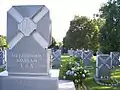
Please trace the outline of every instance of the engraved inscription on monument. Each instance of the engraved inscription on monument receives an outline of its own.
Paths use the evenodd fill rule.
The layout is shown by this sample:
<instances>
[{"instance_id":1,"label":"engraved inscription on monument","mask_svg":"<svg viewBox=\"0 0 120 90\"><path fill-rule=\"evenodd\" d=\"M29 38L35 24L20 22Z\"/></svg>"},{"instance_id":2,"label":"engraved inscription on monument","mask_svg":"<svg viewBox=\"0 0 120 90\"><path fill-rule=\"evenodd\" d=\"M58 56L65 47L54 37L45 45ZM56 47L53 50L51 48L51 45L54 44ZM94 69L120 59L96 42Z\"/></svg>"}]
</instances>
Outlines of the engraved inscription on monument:
<instances>
[{"instance_id":1,"label":"engraved inscription on monument","mask_svg":"<svg viewBox=\"0 0 120 90\"><path fill-rule=\"evenodd\" d=\"M24 53L20 54L16 54L12 53L12 57L15 58L16 62L20 65L21 68L27 68L25 69L30 68L34 68L36 64L36 62L37 64L39 59L41 61L42 60L42 56L39 54L24 54L26 53L22 54Z\"/></svg>"}]
</instances>

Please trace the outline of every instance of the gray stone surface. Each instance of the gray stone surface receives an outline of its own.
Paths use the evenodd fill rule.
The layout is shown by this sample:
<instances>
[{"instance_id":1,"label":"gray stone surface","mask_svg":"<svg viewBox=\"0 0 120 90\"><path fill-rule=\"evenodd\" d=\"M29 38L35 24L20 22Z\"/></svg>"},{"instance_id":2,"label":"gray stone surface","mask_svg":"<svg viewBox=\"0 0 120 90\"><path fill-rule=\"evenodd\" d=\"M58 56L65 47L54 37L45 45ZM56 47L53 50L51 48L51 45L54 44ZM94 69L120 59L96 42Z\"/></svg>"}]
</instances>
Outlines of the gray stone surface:
<instances>
[{"instance_id":1,"label":"gray stone surface","mask_svg":"<svg viewBox=\"0 0 120 90\"><path fill-rule=\"evenodd\" d=\"M70 50L68 50L68 55L72 57L73 55L74 57L74 50L72 49Z\"/></svg>"},{"instance_id":2,"label":"gray stone surface","mask_svg":"<svg viewBox=\"0 0 120 90\"><path fill-rule=\"evenodd\" d=\"M7 42L8 42L10 46L10 50L7 51L7 66L8 76L5 77L3 76L0 77L0 90L58 90L58 78L51 77L50 74L50 53L48 49L47 49L51 42L51 22L49 14L49 10L43 5L24 5L22 6L14 6L8 11L7 16Z\"/></svg>"},{"instance_id":3,"label":"gray stone surface","mask_svg":"<svg viewBox=\"0 0 120 90\"><path fill-rule=\"evenodd\" d=\"M96 53L96 55L102 54L102 51L98 50Z\"/></svg>"},{"instance_id":4,"label":"gray stone surface","mask_svg":"<svg viewBox=\"0 0 120 90\"><path fill-rule=\"evenodd\" d=\"M76 58L81 58L82 52L82 50L76 50L75 53L74 53Z\"/></svg>"},{"instance_id":5,"label":"gray stone surface","mask_svg":"<svg viewBox=\"0 0 120 90\"><path fill-rule=\"evenodd\" d=\"M119 56L120 58L120 52L111 52L110 55L112 59L112 66L116 66L120 65Z\"/></svg>"},{"instance_id":6,"label":"gray stone surface","mask_svg":"<svg viewBox=\"0 0 120 90\"><path fill-rule=\"evenodd\" d=\"M48 64L47 49L44 48L47 48L49 46L51 33L50 29L51 21L49 17L49 12L47 8L43 5L39 5L33 6L29 5L27 6L14 6L8 11L7 18L7 42L8 42L10 46L10 50L7 51L7 66L9 74L29 74L27 73L34 74L47 74L48 72L49 67Z\"/></svg>"},{"instance_id":7,"label":"gray stone surface","mask_svg":"<svg viewBox=\"0 0 120 90\"><path fill-rule=\"evenodd\" d=\"M37 77L33 77L29 76L31 77L21 76L17 77L19 76L6 76L8 77L4 76L0 76L0 90L58 90L58 87L57 83L58 85L58 80L56 78L44 77L43 76Z\"/></svg>"},{"instance_id":8,"label":"gray stone surface","mask_svg":"<svg viewBox=\"0 0 120 90\"><path fill-rule=\"evenodd\" d=\"M0 51L0 65L3 65L4 64L5 54L4 56L5 52L4 51Z\"/></svg>"},{"instance_id":9,"label":"gray stone surface","mask_svg":"<svg viewBox=\"0 0 120 90\"><path fill-rule=\"evenodd\" d=\"M61 50L55 50L57 51L53 52L52 63L52 68L55 69L59 69L61 64Z\"/></svg>"},{"instance_id":10,"label":"gray stone surface","mask_svg":"<svg viewBox=\"0 0 120 90\"><path fill-rule=\"evenodd\" d=\"M92 51L84 51L83 53L82 51L82 56L83 62L85 66L92 66L90 63L90 61L93 56L93 55Z\"/></svg>"},{"instance_id":11,"label":"gray stone surface","mask_svg":"<svg viewBox=\"0 0 120 90\"><path fill-rule=\"evenodd\" d=\"M105 54L99 54L101 55L97 55L96 66L96 76L97 78L106 77L110 77L110 72L112 65L112 60L110 56L111 55Z\"/></svg>"}]
</instances>

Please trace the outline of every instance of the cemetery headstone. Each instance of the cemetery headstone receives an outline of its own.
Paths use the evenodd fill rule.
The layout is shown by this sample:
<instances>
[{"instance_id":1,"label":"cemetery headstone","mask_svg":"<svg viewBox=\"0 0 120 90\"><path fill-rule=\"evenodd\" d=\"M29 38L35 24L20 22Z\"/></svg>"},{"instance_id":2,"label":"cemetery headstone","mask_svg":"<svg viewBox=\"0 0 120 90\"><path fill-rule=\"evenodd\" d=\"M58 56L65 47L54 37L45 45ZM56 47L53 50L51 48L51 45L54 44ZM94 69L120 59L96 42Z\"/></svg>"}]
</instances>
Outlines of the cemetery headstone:
<instances>
[{"instance_id":1,"label":"cemetery headstone","mask_svg":"<svg viewBox=\"0 0 120 90\"><path fill-rule=\"evenodd\" d=\"M96 56L103 53L102 52L102 51L99 50L96 52Z\"/></svg>"},{"instance_id":2,"label":"cemetery headstone","mask_svg":"<svg viewBox=\"0 0 120 90\"><path fill-rule=\"evenodd\" d=\"M8 11L7 16L7 41L10 47L10 50L7 51L7 67L8 75L7 77L3 76L0 77L0 90L58 90L58 80L59 79L50 77L50 72L49 74L50 66L50 60L49 53L48 49L47 49L51 42L51 22L49 14L49 11L47 7L43 5L23 5L19 6L14 6Z\"/></svg>"},{"instance_id":3,"label":"cemetery headstone","mask_svg":"<svg viewBox=\"0 0 120 90\"><path fill-rule=\"evenodd\" d=\"M6 52L1 49L0 52L0 65L3 65L4 64L5 54L4 56L5 53Z\"/></svg>"},{"instance_id":4,"label":"cemetery headstone","mask_svg":"<svg viewBox=\"0 0 120 90\"><path fill-rule=\"evenodd\" d=\"M97 84L108 86L118 86L118 81L115 79L111 79L111 72L112 64L112 60L110 56L111 55L105 54L99 54L101 55L97 55L96 66L96 74L94 78Z\"/></svg>"},{"instance_id":5,"label":"cemetery headstone","mask_svg":"<svg viewBox=\"0 0 120 90\"><path fill-rule=\"evenodd\" d=\"M82 52L82 50L76 50L75 53L75 57L77 58L81 58Z\"/></svg>"},{"instance_id":6,"label":"cemetery headstone","mask_svg":"<svg viewBox=\"0 0 120 90\"><path fill-rule=\"evenodd\" d=\"M6 65L5 58L5 49L4 51L1 47L0 49L0 68L6 69Z\"/></svg>"},{"instance_id":7,"label":"cemetery headstone","mask_svg":"<svg viewBox=\"0 0 120 90\"><path fill-rule=\"evenodd\" d=\"M120 52L111 52L110 55L112 59L112 66L116 66L120 65L119 56L120 58Z\"/></svg>"},{"instance_id":8,"label":"cemetery headstone","mask_svg":"<svg viewBox=\"0 0 120 90\"><path fill-rule=\"evenodd\" d=\"M61 50L57 49L59 50L55 50L57 51L53 52L52 63L52 68L55 69L59 69L61 64Z\"/></svg>"},{"instance_id":9,"label":"cemetery headstone","mask_svg":"<svg viewBox=\"0 0 120 90\"><path fill-rule=\"evenodd\" d=\"M110 71L112 66L112 60L110 56L111 55L105 54L101 54L97 56L96 65L96 77L100 79L100 78L104 77L108 77L109 79L110 75Z\"/></svg>"},{"instance_id":10,"label":"cemetery headstone","mask_svg":"<svg viewBox=\"0 0 120 90\"><path fill-rule=\"evenodd\" d=\"M91 58L92 60L93 55L92 51L84 51L83 53L82 51L82 56L81 56L83 60L83 64L87 67L89 67L93 68L93 67L90 62Z\"/></svg>"},{"instance_id":11,"label":"cemetery headstone","mask_svg":"<svg viewBox=\"0 0 120 90\"><path fill-rule=\"evenodd\" d=\"M72 49L70 50L68 50L68 54L70 57L74 56L74 50Z\"/></svg>"}]
</instances>

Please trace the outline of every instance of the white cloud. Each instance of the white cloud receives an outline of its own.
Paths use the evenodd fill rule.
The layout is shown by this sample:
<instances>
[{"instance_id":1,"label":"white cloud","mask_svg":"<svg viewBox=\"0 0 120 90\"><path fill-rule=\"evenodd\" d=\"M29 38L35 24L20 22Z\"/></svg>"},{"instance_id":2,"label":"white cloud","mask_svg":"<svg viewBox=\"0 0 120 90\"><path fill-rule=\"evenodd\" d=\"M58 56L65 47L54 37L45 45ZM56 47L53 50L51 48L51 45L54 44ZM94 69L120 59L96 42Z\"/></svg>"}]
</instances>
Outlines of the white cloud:
<instances>
[{"instance_id":1,"label":"white cloud","mask_svg":"<svg viewBox=\"0 0 120 90\"><path fill-rule=\"evenodd\" d=\"M58 41L62 41L62 39L65 35L67 30L68 30L70 21L71 20L73 19L74 15L85 15L91 17L95 13L97 13L101 3L107 1L105 0L2 0L0 7L0 34L1 34L5 35L6 33L7 26L6 26L7 24L6 13L9 8L13 5L43 5L43 4L47 6L50 10L50 13L52 21L52 33L56 40Z\"/></svg>"}]
</instances>

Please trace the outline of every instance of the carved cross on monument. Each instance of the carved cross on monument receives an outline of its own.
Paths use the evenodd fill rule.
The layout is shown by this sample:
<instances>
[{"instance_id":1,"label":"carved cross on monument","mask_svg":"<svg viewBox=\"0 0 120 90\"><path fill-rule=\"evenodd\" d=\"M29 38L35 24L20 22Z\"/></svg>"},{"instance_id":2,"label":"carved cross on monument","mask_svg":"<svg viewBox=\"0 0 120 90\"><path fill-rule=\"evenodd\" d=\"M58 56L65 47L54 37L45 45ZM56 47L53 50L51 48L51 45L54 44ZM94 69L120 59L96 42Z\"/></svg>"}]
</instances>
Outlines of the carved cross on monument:
<instances>
[{"instance_id":1,"label":"carved cross on monument","mask_svg":"<svg viewBox=\"0 0 120 90\"><path fill-rule=\"evenodd\" d=\"M22 17L22 15L20 15L20 14L16 9L12 8L10 9L8 13L18 22L18 29L19 31L15 37L9 42L10 48L11 50L23 37L32 35L33 37L37 42L38 43L44 48L47 48L48 47L50 43L44 39L45 38L36 31L38 21L42 19L45 15L47 12L48 14L48 10L44 5L41 10L37 12L36 13L36 14L30 17ZM51 25L50 23L49 30L51 30Z\"/></svg>"},{"instance_id":2,"label":"carved cross on monument","mask_svg":"<svg viewBox=\"0 0 120 90\"><path fill-rule=\"evenodd\" d=\"M106 54L99 54L101 55L97 55L96 66L96 76L97 78L106 77L110 77L110 72L112 65L112 61L110 56Z\"/></svg>"}]
</instances>

